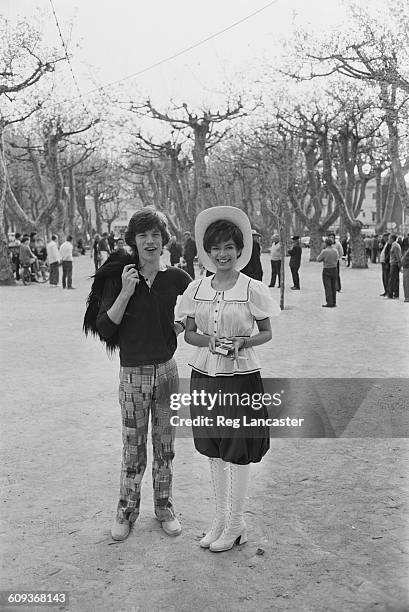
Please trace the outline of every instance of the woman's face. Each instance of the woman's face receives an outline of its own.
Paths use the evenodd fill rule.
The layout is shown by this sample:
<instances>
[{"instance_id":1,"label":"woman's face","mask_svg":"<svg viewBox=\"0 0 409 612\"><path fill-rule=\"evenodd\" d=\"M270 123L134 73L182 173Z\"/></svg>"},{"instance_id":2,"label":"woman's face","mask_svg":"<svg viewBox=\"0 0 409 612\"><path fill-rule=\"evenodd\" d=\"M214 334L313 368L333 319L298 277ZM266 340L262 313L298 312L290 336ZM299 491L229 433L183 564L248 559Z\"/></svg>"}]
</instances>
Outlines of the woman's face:
<instances>
[{"instance_id":1,"label":"woman's face","mask_svg":"<svg viewBox=\"0 0 409 612\"><path fill-rule=\"evenodd\" d=\"M233 240L228 240L227 242L222 241L211 247L209 255L217 270L224 271L231 271L235 270L235 265L239 256L241 254Z\"/></svg>"},{"instance_id":2,"label":"woman's face","mask_svg":"<svg viewBox=\"0 0 409 612\"><path fill-rule=\"evenodd\" d=\"M162 236L159 229L154 228L143 232L135 234L135 242L141 264L155 263L159 261L162 250Z\"/></svg>"}]
</instances>

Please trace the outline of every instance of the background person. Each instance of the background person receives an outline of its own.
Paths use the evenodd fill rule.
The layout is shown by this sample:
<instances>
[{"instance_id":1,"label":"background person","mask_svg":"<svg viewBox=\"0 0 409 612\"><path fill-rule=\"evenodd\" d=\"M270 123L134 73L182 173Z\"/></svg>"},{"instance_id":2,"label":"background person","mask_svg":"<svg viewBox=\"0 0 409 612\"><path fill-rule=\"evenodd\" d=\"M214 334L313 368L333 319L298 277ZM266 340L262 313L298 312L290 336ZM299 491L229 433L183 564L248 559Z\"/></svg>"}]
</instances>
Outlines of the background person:
<instances>
[{"instance_id":1,"label":"background person","mask_svg":"<svg viewBox=\"0 0 409 612\"><path fill-rule=\"evenodd\" d=\"M261 281L262 279L263 273L261 261L261 248L259 240L261 236L257 231L258 230L252 229L252 250L250 259L247 265L242 269L242 273L245 274L251 278Z\"/></svg>"},{"instance_id":2,"label":"background person","mask_svg":"<svg viewBox=\"0 0 409 612\"><path fill-rule=\"evenodd\" d=\"M191 277L193 279L195 278L194 265L194 259L197 254L197 249L196 244L189 231L185 231L184 236L185 240L183 250L183 257L186 263L186 271Z\"/></svg>"},{"instance_id":3,"label":"background person","mask_svg":"<svg viewBox=\"0 0 409 612\"><path fill-rule=\"evenodd\" d=\"M72 285L73 259L73 249L72 236L68 235L65 242L63 242L60 248L59 253L62 264L62 287L71 290L75 288Z\"/></svg>"},{"instance_id":4,"label":"background person","mask_svg":"<svg viewBox=\"0 0 409 612\"><path fill-rule=\"evenodd\" d=\"M409 301L409 248L407 249L406 249L405 253L402 258L403 278L404 300L404 302L408 303Z\"/></svg>"},{"instance_id":5,"label":"background person","mask_svg":"<svg viewBox=\"0 0 409 612\"><path fill-rule=\"evenodd\" d=\"M263 392L259 363L253 347L271 340L270 317L281 312L272 300L267 287L261 282L240 273L250 258L253 246L250 222L242 210L227 205L203 210L196 219L195 233L200 262L213 274L190 284L182 297L177 313L178 317L187 316L185 338L188 343L198 347L192 361L191 392L249 394ZM260 462L269 447L269 431L265 426L232 428L214 425L207 427L193 427L194 442L197 450L209 458L211 477L215 496L216 514L211 528L199 545L214 552L228 551L239 540L242 544L248 539L243 514L250 474L250 463ZM215 420L216 415L228 418L254 417L256 411L240 402L230 405L216 404L211 415ZM210 414L205 406L191 407L191 418ZM264 407L257 411L257 418L266 417L267 411ZM218 353L226 344L230 346L227 355ZM255 323L259 332L251 336Z\"/></svg>"},{"instance_id":6,"label":"background person","mask_svg":"<svg viewBox=\"0 0 409 612\"><path fill-rule=\"evenodd\" d=\"M47 245L47 255L49 266L49 280L50 286L54 287L58 286L59 280L59 268L60 258L58 248L57 239L57 235L52 235L50 241Z\"/></svg>"},{"instance_id":7,"label":"background person","mask_svg":"<svg viewBox=\"0 0 409 612\"><path fill-rule=\"evenodd\" d=\"M301 265L301 261L302 251L300 244L299 236L293 236L292 238L293 244L292 248L287 252L290 257L289 266L291 271L293 282L292 290L300 290L299 269Z\"/></svg>"},{"instance_id":8,"label":"background person","mask_svg":"<svg viewBox=\"0 0 409 612\"><path fill-rule=\"evenodd\" d=\"M95 234L92 245L90 254L93 259L94 263L95 271L96 272L101 264L101 260L98 246L99 244L100 238L99 234Z\"/></svg>"},{"instance_id":9,"label":"background person","mask_svg":"<svg viewBox=\"0 0 409 612\"><path fill-rule=\"evenodd\" d=\"M100 260L100 265L103 265L108 258L109 255L111 251L108 240L108 233L104 232L98 244L98 249Z\"/></svg>"},{"instance_id":10,"label":"background person","mask_svg":"<svg viewBox=\"0 0 409 612\"><path fill-rule=\"evenodd\" d=\"M338 253L337 272L336 291L341 293L340 265L340 261L342 260L343 254L343 249L341 243L338 241L334 232L332 232L328 234L328 239L329 237L332 241L332 245Z\"/></svg>"},{"instance_id":11,"label":"background person","mask_svg":"<svg viewBox=\"0 0 409 612\"><path fill-rule=\"evenodd\" d=\"M399 299L399 273L401 266L401 248L397 240L397 235L392 233L389 239L390 243L389 260L390 265L389 274L388 285L388 289L386 297L388 299Z\"/></svg>"},{"instance_id":12,"label":"background person","mask_svg":"<svg viewBox=\"0 0 409 612\"><path fill-rule=\"evenodd\" d=\"M278 279L278 287L280 288L281 259L281 246L278 235L273 235L272 239L271 256L271 278L270 282L269 287L275 287L276 279Z\"/></svg>"},{"instance_id":13,"label":"background person","mask_svg":"<svg viewBox=\"0 0 409 612\"><path fill-rule=\"evenodd\" d=\"M339 260L338 253L334 247L331 239L327 238L325 241L325 247L317 257L318 262L323 262L322 279L324 287L326 302L323 307L331 308L336 307L337 277L337 264Z\"/></svg>"}]
</instances>

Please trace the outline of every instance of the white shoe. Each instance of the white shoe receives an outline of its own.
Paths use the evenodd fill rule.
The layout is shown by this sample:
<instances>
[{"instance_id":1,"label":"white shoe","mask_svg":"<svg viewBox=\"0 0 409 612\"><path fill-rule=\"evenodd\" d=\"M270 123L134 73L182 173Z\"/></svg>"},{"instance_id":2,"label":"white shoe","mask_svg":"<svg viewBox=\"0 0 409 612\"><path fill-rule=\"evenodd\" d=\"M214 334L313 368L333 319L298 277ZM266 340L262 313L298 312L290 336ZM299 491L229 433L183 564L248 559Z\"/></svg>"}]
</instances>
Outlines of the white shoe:
<instances>
[{"instance_id":1,"label":"white shoe","mask_svg":"<svg viewBox=\"0 0 409 612\"><path fill-rule=\"evenodd\" d=\"M230 478L229 507L229 513L225 527L222 533L218 539L210 544L209 549L213 552L220 552L230 550L236 544L244 544L247 540L247 530L243 515L244 505L247 494L250 474L250 465L239 465L231 463L229 472Z\"/></svg>"},{"instance_id":2,"label":"white shoe","mask_svg":"<svg viewBox=\"0 0 409 612\"><path fill-rule=\"evenodd\" d=\"M210 544L218 539L221 535L225 526L227 517L228 505L229 469L229 464L218 458L209 458L211 475L216 507L216 513L211 528L207 534L201 539L199 543L202 548L209 548Z\"/></svg>"},{"instance_id":3,"label":"white shoe","mask_svg":"<svg viewBox=\"0 0 409 612\"><path fill-rule=\"evenodd\" d=\"M161 521L161 525L166 534L170 536L177 536L181 534L182 530L179 520L176 517L173 519L165 521Z\"/></svg>"},{"instance_id":4,"label":"white shoe","mask_svg":"<svg viewBox=\"0 0 409 612\"><path fill-rule=\"evenodd\" d=\"M122 541L126 539L129 535L131 528L129 520L125 519L121 522L116 518L112 526L111 531L111 535L113 540L118 541Z\"/></svg>"}]
</instances>

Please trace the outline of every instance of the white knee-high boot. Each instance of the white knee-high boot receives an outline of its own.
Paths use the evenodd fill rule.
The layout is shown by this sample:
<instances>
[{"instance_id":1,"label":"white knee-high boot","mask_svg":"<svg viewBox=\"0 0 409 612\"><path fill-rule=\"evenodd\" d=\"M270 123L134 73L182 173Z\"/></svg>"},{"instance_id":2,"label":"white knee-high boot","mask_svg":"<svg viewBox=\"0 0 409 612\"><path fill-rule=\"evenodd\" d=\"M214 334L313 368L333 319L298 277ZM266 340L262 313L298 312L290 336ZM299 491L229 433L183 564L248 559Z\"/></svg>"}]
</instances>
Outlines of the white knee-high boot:
<instances>
[{"instance_id":1,"label":"white knee-high boot","mask_svg":"<svg viewBox=\"0 0 409 612\"><path fill-rule=\"evenodd\" d=\"M210 531L201 539L200 546L204 548L209 548L210 544L218 539L222 533L226 523L228 508L229 482L230 481L229 464L218 458L209 458L211 477L216 507L216 511Z\"/></svg>"},{"instance_id":2,"label":"white knee-high boot","mask_svg":"<svg viewBox=\"0 0 409 612\"><path fill-rule=\"evenodd\" d=\"M214 552L221 552L231 549L235 543L243 543L247 542L247 531L245 522L243 516L245 499L247 495L250 473L250 465L239 465L230 463L229 476L230 476L229 499L229 512L224 530L219 538L210 545L210 550Z\"/></svg>"}]
</instances>

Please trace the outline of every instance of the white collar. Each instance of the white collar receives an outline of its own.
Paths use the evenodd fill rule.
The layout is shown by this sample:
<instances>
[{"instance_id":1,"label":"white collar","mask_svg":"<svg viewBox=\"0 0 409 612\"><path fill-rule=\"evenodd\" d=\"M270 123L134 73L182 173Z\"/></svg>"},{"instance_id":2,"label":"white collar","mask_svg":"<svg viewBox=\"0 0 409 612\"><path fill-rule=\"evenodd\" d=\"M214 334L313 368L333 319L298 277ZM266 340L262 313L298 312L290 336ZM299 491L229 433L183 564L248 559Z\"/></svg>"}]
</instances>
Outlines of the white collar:
<instances>
[{"instance_id":1,"label":"white collar","mask_svg":"<svg viewBox=\"0 0 409 612\"><path fill-rule=\"evenodd\" d=\"M200 282L193 297L193 300L198 301L214 301L218 294L222 294L222 300L230 302L249 302L249 287L251 279L244 274L240 273L235 285L231 289L220 292L218 292L212 287L211 283L215 275L203 278Z\"/></svg>"}]
</instances>

